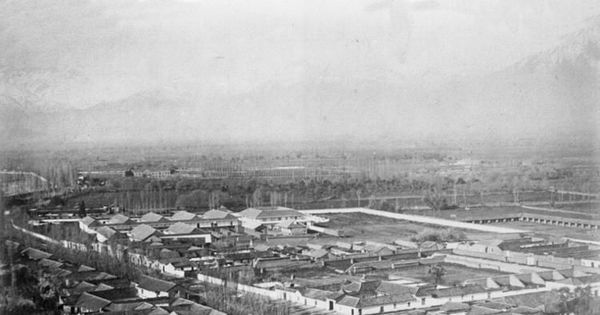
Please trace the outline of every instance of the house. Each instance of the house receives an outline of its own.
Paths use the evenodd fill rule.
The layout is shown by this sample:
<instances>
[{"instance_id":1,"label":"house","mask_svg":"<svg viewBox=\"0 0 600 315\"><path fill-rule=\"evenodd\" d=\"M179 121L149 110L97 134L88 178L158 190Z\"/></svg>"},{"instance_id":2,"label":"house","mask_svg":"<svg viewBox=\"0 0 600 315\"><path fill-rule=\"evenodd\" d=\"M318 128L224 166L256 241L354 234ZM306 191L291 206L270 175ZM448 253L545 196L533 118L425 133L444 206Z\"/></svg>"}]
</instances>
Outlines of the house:
<instances>
[{"instance_id":1,"label":"house","mask_svg":"<svg viewBox=\"0 0 600 315\"><path fill-rule=\"evenodd\" d=\"M144 275L140 277L139 283L135 286L140 297L146 298L169 297L170 294L177 285L173 282L167 281L152 277Z\"/></svg>"},{"instance_id":2,"label":"house","mask_svg":"<svg viewBox=\"0 0 600 315\"><path fill-rule=\"evenodd\" d=\"M190 221L196 219L197 217L196 215L187 211L176 211L169 219L172 221Z\"/></svg>"},{"instance_id":3,"label":"house","mask_svg":"<svg viewBox=\"0 0 600 315\"><path fill-rule=\"evenodd\" d=\"M31 260L38 261L45 258L47 259L53 256L53 254L42 251L34 248L28 247L21 252L21 255L26 257Z\"/></svg>"},{"instance_id":4,"label":"house","mask_svg":"<svg viewBox=\"0 0 600 315\"><path fill-rule=\"evenodd\" d=\"M202 216L203 219L210 219L208 220L215 219L220 219L218 220L225 219L238 219L234 216L233 216L231 211L225 208L223 209L212 209L204 213Z\"/></svg>"},{"instance_id":5,"label":"house","mask_svg":"<svg viewBox=\"0 0 600 315\"><path fill-rule=\"evenodd\" d=\"M79 297L73 307L73 310L71 310L71 313L79 314L80 313L85 313L102 312L104 309L106 307L112 303L110 300L96 296L87 292L83 292Z\"/></svg>"},{"instance_id":6,"label":"house","mask_svg":"<svg viewBox=\"0 0 600 315\"><path fill-rule=\"evenodd\" d=\"M296 221L292 220L286 220L276 224L279 228L281 233L285 235L302 235L307 233L307 228L305 225L301 224Z\"/></svg>"},{"instance_id":7,"label":"house","mask_svg":"<svg viewBox=\"0 0 600 315\"><path fill-rule=\"evenodd\" d=\"M126 239L128 237L124 234L119 232L112 228L108 226L102 226L95 229L96 235L98 242L103 243L120 240Z\"/></svg>"},{"instance_id":8,"label":"house","mask_svg":"<svg viewBox=\"0 0 600 315\"><path fill-rule=\"evenodd\" d=\"M139 222L147 223L150 222L168 222L169 220L163 216L155 213L153 212L149 212L140 217Z\"/></svg>"},{"instance_id":9,"label":"house","mask_svg":"<svg viewBox=\"0 0 600 315\"><path fill-rule=\"evenodd\" d=\"M177 222L170 225L167 229L163 231L162 239L175 239L179 240L184 239L201 239L205 243L211 243L212 239L211 232L198 228L194 225L189 224L182 222Z\"/></svg>"},{"instance_id":10,"label":"house","mask_svg":"<svg viewBox=\"0 0 600 315\"><path fill-rule=\"evenodd\" d=\"M135 222L128 217L122 214L116 214L112 216L105 224L112 225L126 225L134 223Z\"/></svg>"},{"instance_id":11,"label":"house","mask_svg":"<svg viewBox=\"0 0 600 315\"><path fill-rule=\"evenodd\" d=\"M150 226L145 224L141 224L133 228L130 232L130 237L132 241L141 242L147 242L160 241L159 237L161 234L157 230Z\"/></svg>"},{"instance_id":12,"label":"house","mask_svg":"<svg viewBox=\"0 0 600 315\"><path fill-rule=\"evenodd\" d=\"M287 220L302 220L305 216L300 212L296 210L290 208L282 207L257 207L255 208L249 208L244 210L239 213L240 218L242 219L242 223L245 227L247 222L259 222L263 224L268 225L272 228L277 224Z\"/></svg>"}]
</instances>

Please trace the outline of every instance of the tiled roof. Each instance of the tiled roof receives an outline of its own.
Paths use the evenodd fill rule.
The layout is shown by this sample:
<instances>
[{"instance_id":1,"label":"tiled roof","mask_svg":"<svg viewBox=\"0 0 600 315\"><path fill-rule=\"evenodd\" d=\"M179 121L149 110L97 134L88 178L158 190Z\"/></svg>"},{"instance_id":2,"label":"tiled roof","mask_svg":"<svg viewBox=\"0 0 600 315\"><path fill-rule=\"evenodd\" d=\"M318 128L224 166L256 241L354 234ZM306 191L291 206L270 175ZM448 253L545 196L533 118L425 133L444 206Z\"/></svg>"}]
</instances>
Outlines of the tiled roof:
<instances>
[{"instance_id":1,"label":"tiled roof","mask_svg":"<svg viewBox=\"0 0 600 315\"><path fill-rule=\"evenodd\" d=\"M59 268L64 264L61 262L57 261L46 258L42 258L38 263L43 266L45 267L52 268Z\"/></svg>"},{"instance_id":2,"label":"tiled roof","mask_svg":"<svg viewBox=\"0 0 600 315\"><path fill-rule=\"evenodd\" d=\"M187 211L176 211L169 219L172 221L187 221L192 220L196 218L196 215Z\"/></svg>"},{"instance_id":3,"label":"tiled roof","mask_svg":"<svg viewBox=\"0 0 600 315\"><path fill-rule=\"evenodd\" d=\"M396 294L416 294L418 288L414 287L407 286L400 284L392 282L386 281L381 281L379 285L376 290L378 293L382 293L391 295Z\"/></svg>"},{"instance_id":4,"label":"tiled roof","mask_svg":"<svg viewBox=\"0 0 600 315\"><path fill-rule=\"evenodd\" d=\"M93 218L89 216L87 216L79 220L84 224L84 225L89 226L93 223L97 221Z\"/></svg>"},{"instance_id":5,"label":"tiled roof","mask_svg":"<svg viewBox=\"0 0 600 315\"><path fill-rule=\"evenodd\" d=\"M430 295L437 298L457 296L462 296L466 295L471 294L486 292L486 289L480 286L476 285L467 285L469 286L453 287L444 288L433 290Z\"/></svg>"},{"instance_id":6,"label":"tiled roof","mask_svg":"<svg viewBox=\"0 0 600 315\"><path fill-rule=\"evenodd\" d=\"M236 219L236 217L232 215L230 211L228 210L226 211L218 209L213 209L204 213L202 216L203 219Z\"/></svg>"},{"instance_id":7,"label":"tiled roof","mask_svg":"<svg viewBox=\"0 0 600 315\"><path fill-rule=\"evenodd\" d=\"M546 281L550 281L561 280L565 278L562 274L555 270L550 270L548 271L540 271L536 273L542 278L542 279Z\"/></svg>"},{"instance_id":8,"label":"tiled roof","mask_svg":"<svg viewBox=\"0 0 600 315\"><path fill-rule=\"evenodd\" d=\"M107 224L127 224L131 222L130 218L122 214L114 214L107 222Z\"/></svg>"},{"instance_id":9,"label":"tiled roof","mask_svg":"<svg viewBox=\"0 0 600 315\"><path fill-rule=\"evenodd\" d=\"M94 271L95 269L89 266L85 265L81 265L77 268L77 272Z\"/></svg>"},{"instance_id":10,"label":"tiled roof","mask_svg":"<svg viewBox=\"0 0 600 315\"><path fill-rule=\"evenodd\" d=\"M93 284L85 281L82 281L73 287L67 290L72 295L78 295L84 292L91 291L95 289L96 285Z\"/></svg>"},{"instance_id":11,"label":"tiled roof","mask_svg":"<svg viewBox=\"0 0 600 315\"><path fill-rule=\"evenodd\" d=\"M139 221L142 222L153 222L166 221L166 219L161 215L157 214L153 212L149 212L140 217Z\"/></svg>"},{"instance_id":12,"label":"tiled roof","mask_svg":"<svg viewBox=\"0 0 600 315\"><path fill-rule=\"evenodd\" d=\"M342 286L342 290L348 294L357 295L375 295L378 287L380 286L381 282L380 280L370 280L366 281L354 281L349 284Z\"/></svg>"},{"instance_id":13,"label":"tiled roof","mask_svg":"<svg viewBox=\"0 0 600 315\"><path fill-rule=\"evenodd\" d=\"M338 304L352 307L356 307L358 306L360 302L360 298L348 295L344 295L337 303Z\"/></svg>"},{"instance_id":14,"label":"tiled roof","mask_svg":"<svg viewBox=\"0 0 600 315\"><path fill-rule=\"evenodd\" d=\"M33 248L30 247L25 249L20 253L23 255L28 257L29 259L34 260L40 260L44 258L48 258L52 257L52 254Z\"/></svg>"},{"instance_id":15,"label":"tiled roof","mask_svg":"<svg viewBox=\"0 0 600 315\"><path fill-rule=\"evenodd\" d=\"M396 303L405 303L410 302L415 300L414 296L410 294L398 294L396 295L388 295L372 297L361 298L358 307L363 307L385 305Z\"/></svg>"},{"instance_id":16,"label":"tiled roof","mask_svg":"<svg viewBox=\"0 0 600 315\"><path fill-rule=\"evenodd\" d=\"M269 219L273 218L294 217L303 217L302 213L296 210L290 208L280 207L261 207L257 208L249 208L242 211L240 213L241 216L251 219Z\"/></svg>"},{"instance_id":17,"label":"tiled roof","mask_svg":"<svg viewBox=\"0 0 600 315\"><path fill-rule=\"evenodd\" d=\"M195 225L189 224L182 222L177 222L172 224L163 232L166 234L189 234L193 232L198 228Z\"/></svg>"},{"instance_id":18,"label":"tiled roof","mask_svg":"<svg viewBox=\"0 0 600 315\"><path fill-rule=\"evenodd\" d=\"M131 230L131 236L134 241L143 241L145 240L157 232L157 230L150 226L145 224L142 224L135 227Z\"/></svg>"},{"instance_id":19,"label":"tiled roof","mask_svg":"<svg viewBox=\"0 0 600 315\"><path fill-rule=\"evenodd\" d=\"M101 311L105 307L111 304L111 301L85 292L80 295L80 296L74 306L90 311Z\"/></svg>"},{"instance_id":20,"label":"tiled roof","mask_svg":"<svg viewBox=\"0 0 600 315\"><path fill-rule=\"evenodd\" d=\"M323 290L311 288L306 288L302 290L301 289L302 296L313 299L324 301L327 299L334 299L338 298L341 294L342 293L336 292Z\"/></svg>"},{"instance_id":21,"label":"tiled roof","mask_svg":"<svg viewBox=\"0 0 600 315\"><path fill-rule=\"evenodd\" d=\"M155 307L148 313L145 315L168 315L169 313L168 311L161 307Z\"/></svg>"},{"instance_id":22,"label":"tiled roof","mask_svg":"<svg viewBox=\"0 0 600 315\"><path fill-rule=\"evenodd\" d=\"M139 283L139 287L149 291L156 292L167 292L171 289L177 285L172 282L164 280L143 275L140 279Z\"/></svg>"},{"instance_id":23,"label":"tiled roof","mask_svg":"<svg viewBox=\"0 0 600 315\"><path fill-rule=\"evenodd\" d=\"M126 287L122 288L98 291L87 292L89 293L107 300L111 301L115 301L128 299L137 298L137 290L133 287Z\"/></svg>"},{"instance_id":24,"label":"tiled roof","mask_svg":"<svg viewBox=\"0 0 600 315\"><path fill-rule=\"evenodd\" d=\"M97 227L96 232L97 232L108 239L109 239L119 232L107 226L103 226L98 228Z\"/></svg>"}]
</instances>

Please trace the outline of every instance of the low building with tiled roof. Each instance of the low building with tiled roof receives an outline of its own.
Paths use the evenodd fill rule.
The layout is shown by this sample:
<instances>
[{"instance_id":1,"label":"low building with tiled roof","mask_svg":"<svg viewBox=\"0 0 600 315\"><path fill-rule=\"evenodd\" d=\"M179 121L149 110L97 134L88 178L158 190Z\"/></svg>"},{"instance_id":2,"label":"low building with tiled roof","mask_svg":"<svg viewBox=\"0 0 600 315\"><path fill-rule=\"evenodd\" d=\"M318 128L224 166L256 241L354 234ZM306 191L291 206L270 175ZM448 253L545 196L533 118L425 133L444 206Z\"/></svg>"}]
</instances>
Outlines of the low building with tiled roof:
<instances>
[{"instance_id":1,"label":"low building with tiled roof","mask_svg":"<svg viewBox=\"0 0 600 315\"><path fill-rule=\"evenodd\" d=\"M168 297L170 292L177 286L174 282L167 281L160 279L144 275L142 275L137 283L136 287L138 291L138 296L145 298Z\"/></svg>"},{"instance_id":2,"label":"low building with tiled roof","mask_svg":"<svg viewBox=\"0 0 600 315\"><path fill-rule=\"evenodd\" d=\"M79 297L76 302L74 306L75 310L71 312L76 314L83 313L87 313L102 312L104 309L106 307L112 303L110 300L96 296L87 292L83 292Z\"/></svg>"},{"instance_id":3,"label":"low building with tiled roof","mask_svg":"<svg viewBox=\"0 0 600 315\"><path fill-rule=\"evenodd\" d=\"M130 232L130 237L132 241L140 242L144 242L150 240L153 236L157 236L161 234L155 229L149 225L143 224L134 227Z\"/></svg>"},{"instance_id":4,"label":"low building with tiled roof","mask_svg":"<svg viewBox=\"0 0 600 315\"><path fill-rule=\"evenodd\" d=\"M149 212L140 217L139 222L167 222L170 221L163 216L153 212Z\"/></svg>"},{"instance_id":5,"label":"low building with tiled roof","mask_svg":"<svg viewBox=\"0 0 600 315\"><path fill-rule=\"evenodd\" d=\"M53 254L37 249L29 247L29 248L24 249L21 253L21 254L29 259L36 261L46 258L49 258L53 256Z\"/></svg>"},{"instance_id":6,"label":"low building with tiled roof","mask_svg":"<svg viewBox=\"0 0 600 315\"><path fill-rule=\"evenodd\" d=\"M130 224L134 222L128 217L122 214L114 214L106 223L106 224L111 225L121 225Z\"/></svg>"},{"instance_id":7,"label":"low building with tiled roof","mask_svg":"<svg viewBox=\"0 0 600 315\"><path fill-rule=\"evenodd\" d=\"M191 213L187 211L176 211L169 219L172 221L189 221L194 219L197 218L196 214Z\"/></svg>"}]
</instances>

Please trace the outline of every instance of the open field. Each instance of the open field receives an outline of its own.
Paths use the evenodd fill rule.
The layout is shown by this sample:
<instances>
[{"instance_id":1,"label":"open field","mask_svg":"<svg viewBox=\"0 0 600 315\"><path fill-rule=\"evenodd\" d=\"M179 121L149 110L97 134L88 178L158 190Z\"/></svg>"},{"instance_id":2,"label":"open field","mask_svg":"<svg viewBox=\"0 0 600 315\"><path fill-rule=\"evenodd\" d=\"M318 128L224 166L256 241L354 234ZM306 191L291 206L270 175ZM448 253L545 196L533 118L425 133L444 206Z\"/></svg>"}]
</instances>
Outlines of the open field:
<instances>
[{"instance_id":1,"label":"open field","mask_svg":"<svg viewBox=\"0 0 600 315\"><path fill-rule=\"evenodd\" d=\"M391 242L396 239L409 239L429 225L419 224L401 220L397 220L356 212L358 213L328 214L323 216L329 218L328 227L336 229L343 229L350 237L344 239L344 241L366 240L386 242Z\"/></svg>"},{"instance_id":2,"label":"open field","mask_svg":"<svg viewBox=\"0 0 600 315\"><path fill-rule=\"evenodd\" d=\"M466 279L475 279L507 274L499 271L486 269L477 269L465 267L454 264L442 264L446 273L442 278L440 284L450 286L461 283ZM417 266L414 266L366 274L370 277L382 277L387 278L391 275L398 277L403 277L421 280L424 282L433 282L434 280L428 272L430 267L426 265L421 265Z\"/></svg>"},{"instance_id":3,"label":"open field","mask_svg":"<svg viewBox=\"0 0 600 315\"><path fill-rule=\"evenodd\" d=\"M556 208L571 211L573 211L585 213L596 214L600 215L600 202L585 202L587 203L569 204L558 205L554 207Z\"/></svg>"},{"instance_id":4,"label":"open field","mask_svg":"<svg viewBox=\"0 0 600 315\"><path fill-rule=\"evenodd\" d=\"M350 236L342 239L344 242L361 241L367 241L365 240L384 242L392 242L397 239L409 240L414 236L425 229L448 229L437 225L416 223L408 221L394 219L373 215L356 212L354 213L324 214L319 216L327 217L331 220L327 223L328 228L342 229ZM333 238L323 237L315 239L315 241L324 243L331 243ZM467 232L467 230L459 229L453 229L457 231Z\"/></svg>"}]
</instances>

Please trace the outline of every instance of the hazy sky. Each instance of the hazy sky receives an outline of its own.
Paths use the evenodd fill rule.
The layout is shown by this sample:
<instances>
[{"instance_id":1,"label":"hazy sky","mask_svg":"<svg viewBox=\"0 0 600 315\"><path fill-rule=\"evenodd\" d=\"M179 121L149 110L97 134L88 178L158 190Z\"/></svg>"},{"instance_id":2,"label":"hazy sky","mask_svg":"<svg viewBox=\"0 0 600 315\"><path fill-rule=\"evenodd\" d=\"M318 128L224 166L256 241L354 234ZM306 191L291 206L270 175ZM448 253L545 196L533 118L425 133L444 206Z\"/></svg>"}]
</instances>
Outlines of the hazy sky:
<instances>
[{"instance_id":1,"label":"hazy sky","mask_svg":"<svg viewBox=\"0 0 600 315\"><path fill-rule=\"evenodd\" d=\"M562 61L552 60L552 50L567 42L567 46L555 54L577 59L579 46L570 44L577 32L595 26L585 40L593 42L598 40L600 1L536 0L329 0L321 0L91 1L19 1L0 1L0 101L14 100L23 107L54 111L75 108L83 109L102 103L115 103L145 93L159 93L161 98L174 99L184 105L173 105L173 113L184 111L180 122L192 130L190 138L223 136L227 138L317 138L324 134L338 136L361 133L376 137L445 133L441 128L458 135L477 133L527 134L538 135L579 122L577 128L593 131L598 112L594 106L598 93L592 92L598 83L598 57L574 70L590 74L582 83L549 95L555 88L580 76L579 72L554 83L554 66ZM537 54L556 64L542 65L531 74L512 73L515 64ZM97 134L84 135L74 139L96 139ZM171 128L162 132L179 133ZM580 105L572 99L584 99Z\"/></svg>"}]
</instances>

